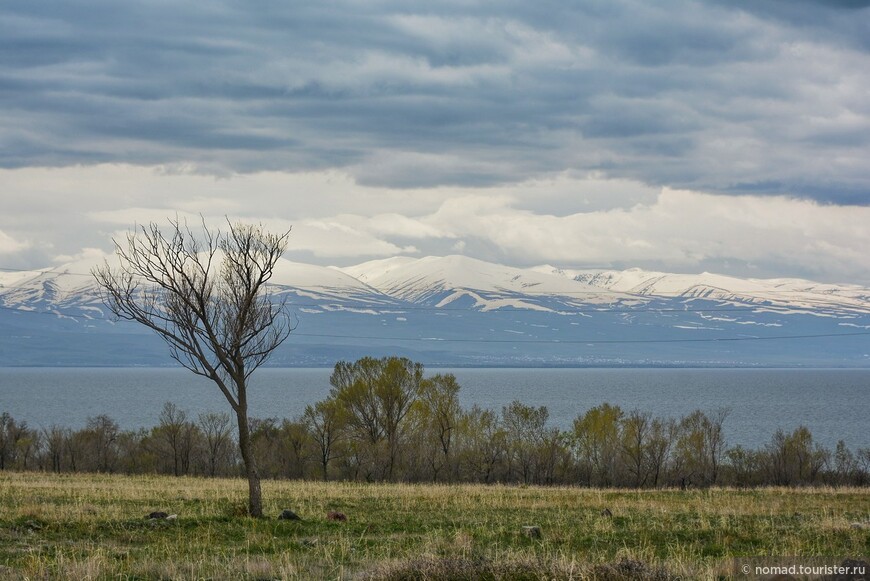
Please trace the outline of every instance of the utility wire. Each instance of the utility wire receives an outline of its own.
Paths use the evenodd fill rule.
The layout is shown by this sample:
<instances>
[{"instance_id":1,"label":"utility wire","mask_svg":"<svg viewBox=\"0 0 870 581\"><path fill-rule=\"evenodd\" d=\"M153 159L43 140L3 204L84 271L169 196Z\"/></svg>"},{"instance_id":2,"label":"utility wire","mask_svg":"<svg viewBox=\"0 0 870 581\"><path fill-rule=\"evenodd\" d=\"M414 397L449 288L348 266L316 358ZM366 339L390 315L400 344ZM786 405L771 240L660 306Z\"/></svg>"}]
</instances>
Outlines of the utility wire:
<instances>
[{"instance_id":1,"label":"utility wire","mask_svg":"<svg viewBox=\"0 0 870 581\"><path fill-rule=\"evenodd\" d=\"M531 344L618 344L661 343L727 342L784 340L860 336L868 336L870 332L853 332L851 333L834 333L793 335L758 337L704 338L670 339L603 340L593 339L578 340L542 339L478 339L462 338L452 339L438 338L404 337L353 336L330 334L300 333L292 333L291 336L375 340L406 341L437 343L449 342L456 343L515 343Z\"/></svg>"},{"instance_id":2,"label":"utility wire","mask_svg":"<svg viewBox=\"0 0 870 581\"><path fill-rule=\"evenodd\" d=\"M762 310L776 312L783 309L794 310L805 310L798 307L793 307L757 304L741 307L682 308L645 306L641 307L615 308L554 309L547 311L528 308L516 308L512 310L495 309L487 311L476 310L472 308L410 306L400 305L373 305L363 302L351 303L361 305L356 307L349 307L345 304L305 303L287 302L288 307L317 308L324 312L352 311L377 311L377 315L407 314L408 311L439 312L445 311L492 315L514 315L518 312L564 315L603 314L683 313L744 313ZM22 313L61 316L91 320L95 318L60 311L56 309L39 311L0 305L0 309Z\"/></svg>"},{"instance_id":3,"label":"utility wire","mask_svg":"<svg viewBox=\"0 0 870 581\"><path fill-rule=\"evenodd\" d=\"M751 306L737 307L684 308L647 306L614 308L605 306L594 308L554 308L547 311L531 308L514 307L515 310L527 312L551 312L557 314L634 313L653 312L746 312L751 309L766 309L787 308L773 305L756 304ZM388 314L409 311L434 311L471 312L476 313L483 312L470 307L447 307L408 305L385 305L373 304L360 300L345 301L341 298L341 302L327 303L300 303L292 301L287 302L287 306L319 308L329 312L329 307L348 308L363 310L378 310ZM516 311L493 309L484 312L488 314L511 314ZM356 304L360 307L347 307L347 304ZM786 307L792 309L797 307Z\"/></svg>"}]
</instances>

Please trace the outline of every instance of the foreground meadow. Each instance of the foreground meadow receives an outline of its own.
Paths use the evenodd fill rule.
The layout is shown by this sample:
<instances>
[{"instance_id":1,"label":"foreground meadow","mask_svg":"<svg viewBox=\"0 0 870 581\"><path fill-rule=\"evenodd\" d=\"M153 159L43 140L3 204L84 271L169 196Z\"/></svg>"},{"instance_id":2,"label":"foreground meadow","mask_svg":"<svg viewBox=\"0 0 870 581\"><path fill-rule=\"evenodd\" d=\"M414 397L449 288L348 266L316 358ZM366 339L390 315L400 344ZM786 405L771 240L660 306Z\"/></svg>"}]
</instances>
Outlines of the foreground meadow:
<instances>
[{"instance_id":1,"label":"foreground meadow","mask_svg":"<svg viewBox=\"0 0 870 581\"><path fill-rule=\"evenodd\" d=\"M244 480L82 474L0 473L0 578L265 579L541 578L713 578L728 574L733 556L779 555L865 557L870 553L870 530L852 525L870 519L870 493L865 489L806 489L618 491L590 489L468 485L422 485L264 481L264 507L271 518L258 520L243 517L247 490ZM296 511L303 521L277 520L277 516L285 507ZM178 515L174 520L150 520L144 517L154 510ZM540 526L540 539L522 535L523 525ZM347 522L327 520L329 510L346 514Z\"/></svg>"}]
</instances>

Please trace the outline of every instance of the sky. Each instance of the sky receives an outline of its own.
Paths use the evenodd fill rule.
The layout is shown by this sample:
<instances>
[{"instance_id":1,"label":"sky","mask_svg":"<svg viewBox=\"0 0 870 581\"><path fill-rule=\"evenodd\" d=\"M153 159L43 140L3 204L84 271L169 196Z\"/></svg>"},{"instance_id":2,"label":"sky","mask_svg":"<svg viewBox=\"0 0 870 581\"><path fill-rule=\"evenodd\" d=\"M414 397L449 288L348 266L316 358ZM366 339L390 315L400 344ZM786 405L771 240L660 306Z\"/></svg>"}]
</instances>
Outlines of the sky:
<instances>
[{"instance_id":1,"label":"sky","mask_svg":"<svg viewBox=\"0 0 870 581\"><path fill-rule=\"evenodd\" d=\"M445 0L232 1L170 2L163 0L14 0L0 7L0 268L36 268L101 257L134 224L180 217L261 222L273 230L293 229L287 258L319 264L346 265L397 255L415 256L460 254L519 267L548 264L569 268L643 268L689 273L706 271L761 278L795 277L870 285L870 2L845 0L599 0L581 1Z\"/></svg>"}]
</instances>

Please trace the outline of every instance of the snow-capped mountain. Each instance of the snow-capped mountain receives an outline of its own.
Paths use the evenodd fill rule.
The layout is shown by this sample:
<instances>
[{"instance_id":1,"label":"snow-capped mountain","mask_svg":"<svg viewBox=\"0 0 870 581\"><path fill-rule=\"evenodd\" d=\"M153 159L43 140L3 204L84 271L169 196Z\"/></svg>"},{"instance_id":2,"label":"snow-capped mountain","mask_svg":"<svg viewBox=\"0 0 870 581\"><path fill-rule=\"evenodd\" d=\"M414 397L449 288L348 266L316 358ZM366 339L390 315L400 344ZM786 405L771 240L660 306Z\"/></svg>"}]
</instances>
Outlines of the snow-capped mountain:
<instances>
[{"instance_id":1,"label":"snow-capped mountain","mask_svg":"<svg viewBox=\"0 0 870 581\"><path fill-rule=\"evenodd\" d=\"M870 366L870 290L861 286L826 284L794 279L744 279L707 273L692 275L644 271L566 270L547 265L524 270L460 256L418 258L398 257L341 268L310 265L281 260L272 279L274 295L286 301L297 323L296 331L271 361L278 365L330 365L338 359L373 355L402 354L433 365L808 365ZM0 365L120 365L169 363L163 343L133 323L112 321L105 311L87 264L72 264L52 269L0 273Z\"/></svg>"},{"instance_id":2,"label":"snow-capped mountain","mask_svg":"<svg viewBox=\"0 0 870 581\"><path fill-rule=\"evenodd\" d=\"M22 272L0 272L0 306L27 311L51 311L59 317L70 315L92 316L98 318L103 318L103 304L98 290L92 277L72 272L67 266L62 268ZM71 309L76 313L68 313Z\"/></svg>"},{"instance_id":3,"label":"snow-capped mountain","mask_svg":"<svg viewBox=\"0 0 870 581\"><path fill-rule=\"evenodd\" d=\"M856 285L841 285L825 284L799 279L744 279L705 272L697 275L675 274L649 271L633 268L623 271L568 271L555 269L551 272L597 287L615 291L646 296L701 298L772 305L812 310L827 309L853 309L859 312L866 312L870 298L870 290Z\"/></svg>"},{"instance_id":4,"label":"snow-capped mountain","mask_svg":"<svg viewBox=\"0 0 870 581\"><path fill-rule=\"evenodd\" d=\"M340 270L369 284L381 292L395 298L415 303L445 307L464 298L470 299L471 305L484 311L506 308L543 309L542 302L555 299L573 303L580 299L587 304L594 304L612 302L616 293L565 277L528 269L520 269L486 262L468 257L454 255L445 257L405 258L373 261Z\"/></svg>"}]
</instances>

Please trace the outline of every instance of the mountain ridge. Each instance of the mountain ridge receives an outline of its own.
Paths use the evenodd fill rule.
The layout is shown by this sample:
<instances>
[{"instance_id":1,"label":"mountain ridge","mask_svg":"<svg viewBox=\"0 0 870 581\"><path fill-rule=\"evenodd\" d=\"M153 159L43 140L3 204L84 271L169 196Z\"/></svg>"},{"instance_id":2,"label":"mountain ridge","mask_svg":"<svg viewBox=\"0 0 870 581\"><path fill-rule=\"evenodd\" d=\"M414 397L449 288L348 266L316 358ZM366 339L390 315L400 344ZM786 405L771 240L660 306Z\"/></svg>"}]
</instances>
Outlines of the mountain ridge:
<instances>
[{"instance_id":1,"label":"mountain ridge","mask_svg":"<svg viewBox=\"0 0 870 581\"><path fill-rule=\"evenodd\" d=\"M327 267L280 260L271 287L275 297L286 302L297 322L297 329L284 349L272 359L275 365L326 365L355 356L401 354L432 364L474 366L654 365L681 366L790 366L797 365L870 366L870 308L870 290L857 285L822 283L798 279L744 279L711 273L692 275L640 270L562 269L547 265L520 269L459 255L441 257L394 257L347 267ZM75 264L27 272L0 272L0 322L8 332L0 340L0 365L57 365L150 364L165 358L165 347L136 324L111 321L94 282Z\"/></svg>"}]
</instances>

